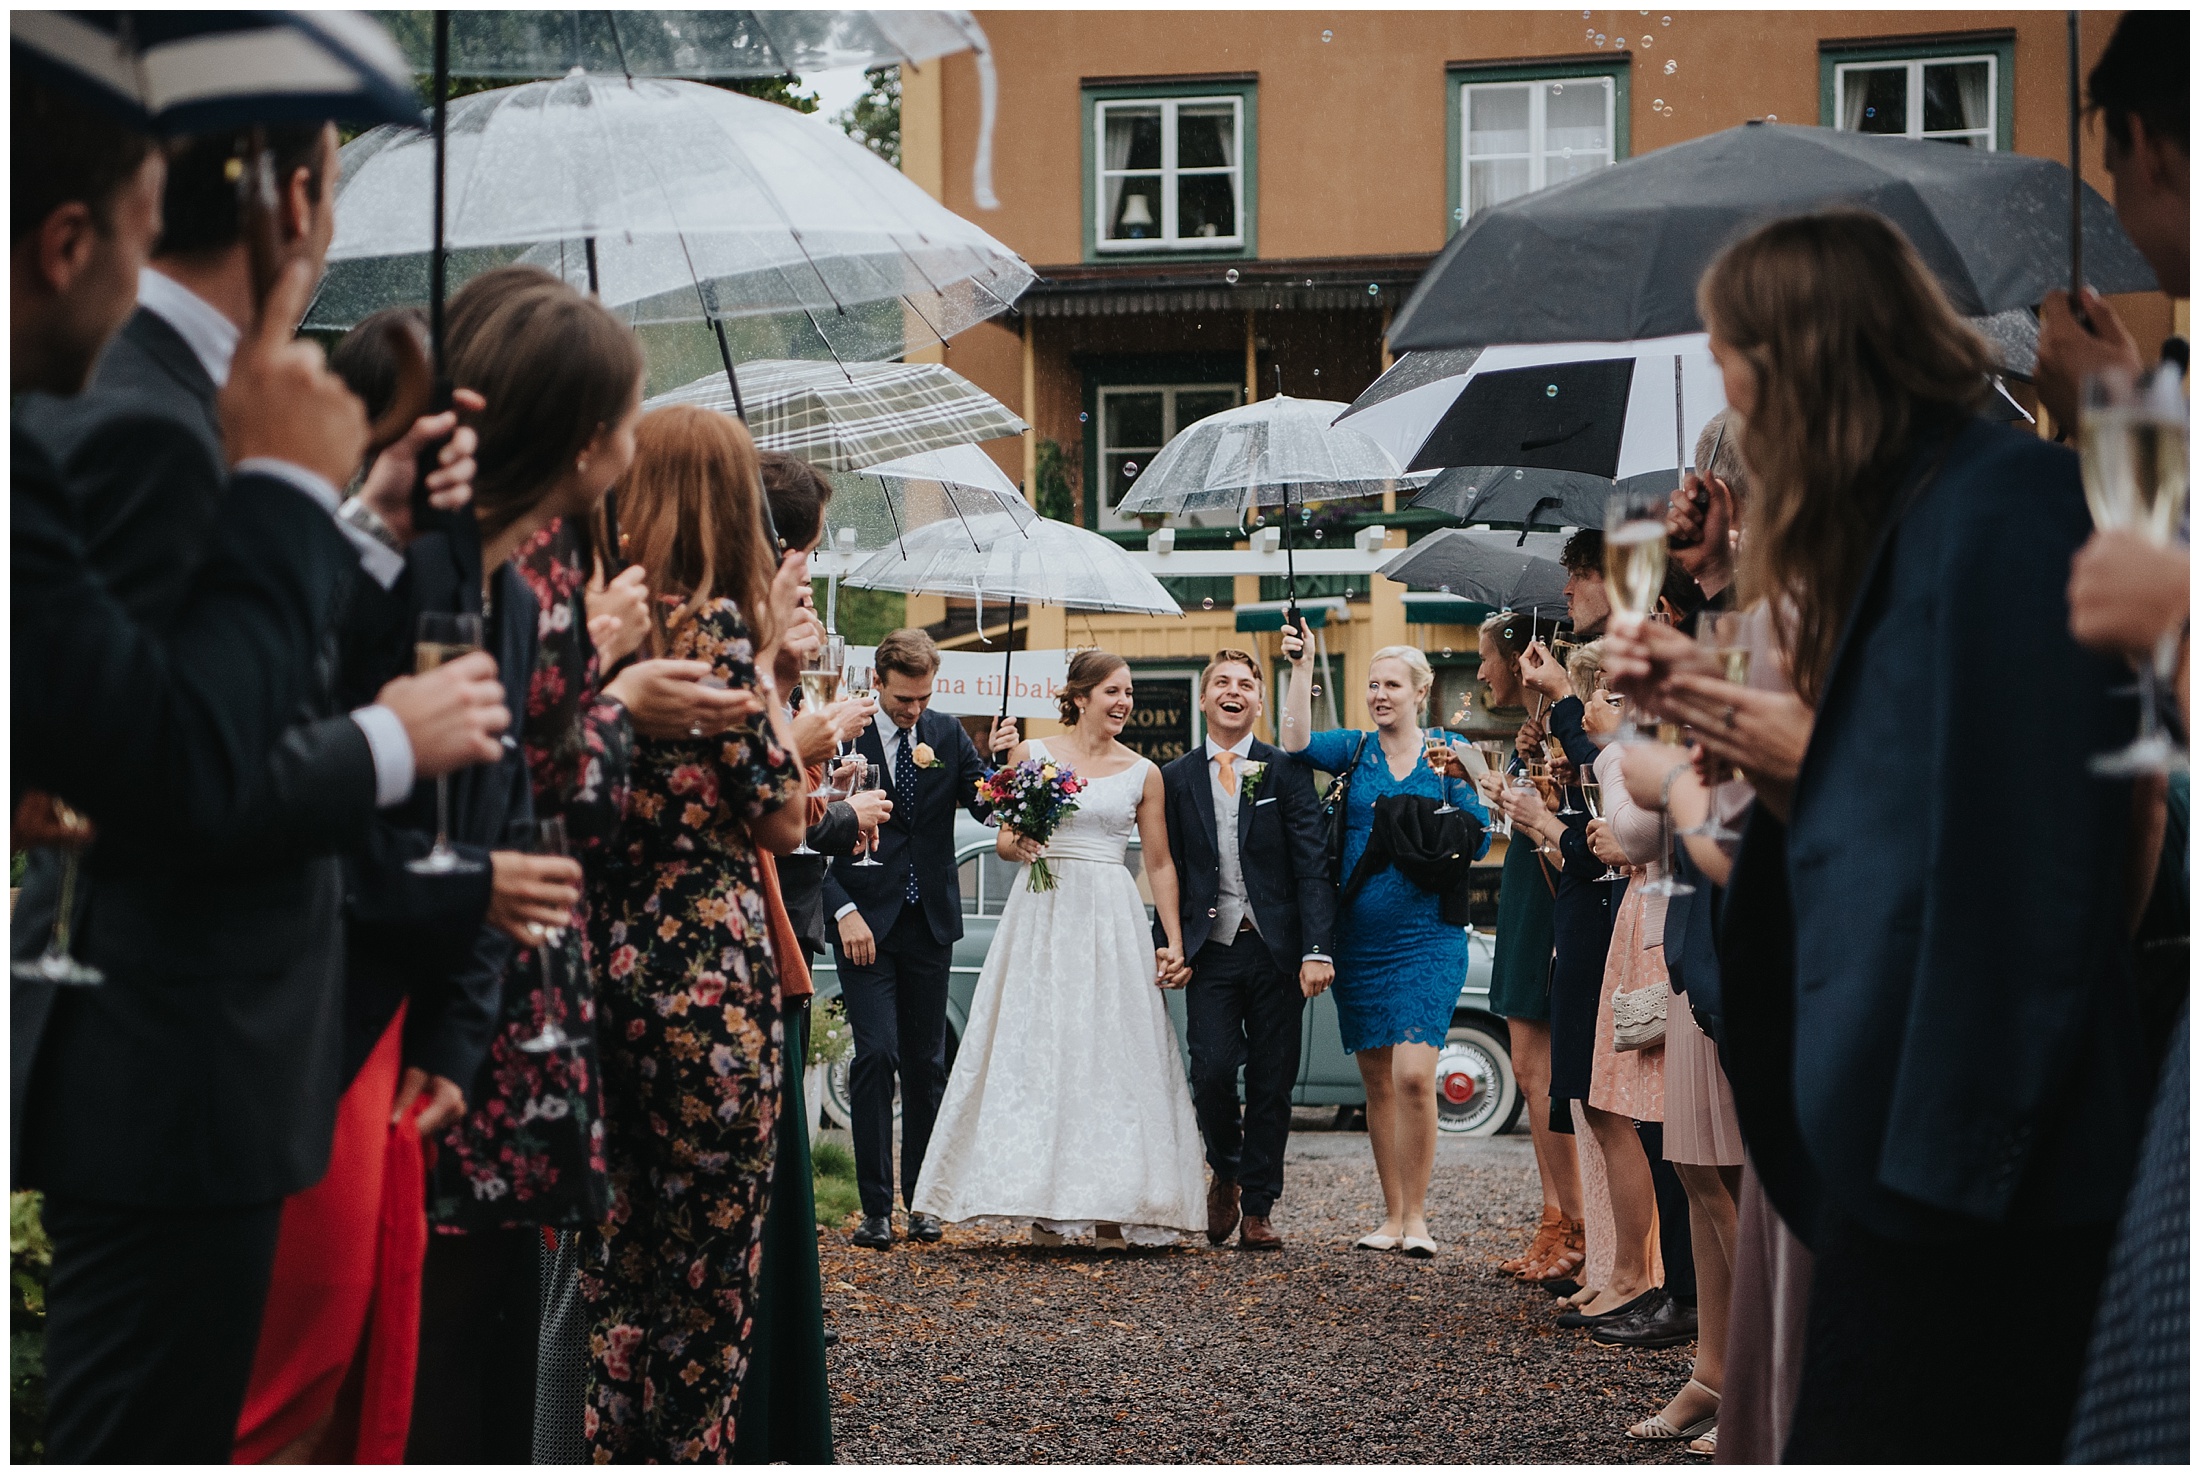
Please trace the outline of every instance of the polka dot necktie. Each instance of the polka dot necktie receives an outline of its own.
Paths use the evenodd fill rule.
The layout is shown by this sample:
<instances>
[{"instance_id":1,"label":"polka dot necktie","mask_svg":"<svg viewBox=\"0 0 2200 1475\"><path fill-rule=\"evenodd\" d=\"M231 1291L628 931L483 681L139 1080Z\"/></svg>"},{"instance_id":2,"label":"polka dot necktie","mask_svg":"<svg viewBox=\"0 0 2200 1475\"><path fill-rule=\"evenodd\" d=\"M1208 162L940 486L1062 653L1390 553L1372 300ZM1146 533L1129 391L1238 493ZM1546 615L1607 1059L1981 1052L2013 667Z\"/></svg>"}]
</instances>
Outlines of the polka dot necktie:
<instances>
[{"instance_id":1,"label":"polka dot necktie","mask_svg":"<svg viewBox=\"0 0 2200 1475\"><path fill-rule=\"evenodd\" d=\"M895 759L895 805L898 813L908 816L913 827L917 776L917 770L912 752L910 730L901 729ZM914 905L920 900L918 877L913 857L905 885L905 902Z\"/></svg>"}]
</instances>

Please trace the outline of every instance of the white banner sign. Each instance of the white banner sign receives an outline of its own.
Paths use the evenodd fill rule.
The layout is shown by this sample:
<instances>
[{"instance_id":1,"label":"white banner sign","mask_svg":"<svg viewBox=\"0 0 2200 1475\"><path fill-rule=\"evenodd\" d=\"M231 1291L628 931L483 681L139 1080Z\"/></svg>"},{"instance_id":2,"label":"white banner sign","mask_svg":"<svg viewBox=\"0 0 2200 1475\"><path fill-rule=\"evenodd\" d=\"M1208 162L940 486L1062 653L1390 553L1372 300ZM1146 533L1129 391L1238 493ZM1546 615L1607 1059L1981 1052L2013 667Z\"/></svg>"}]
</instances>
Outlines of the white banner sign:
<instances>
[{"instance_id":1,"label":"white banner sign","mask_svg":"<svg viewBox=\"0 0 2200 1475\"><path fill-rule=\"evenodd\" d=\"M997 716L1001 710L1004 652L985 650L942 652L931 709L958 716ZM1009 672L1008 715L1015 717L1059 719L1057 700L1066 678L1069 651L1062 649L1015 650ZM850 646L845 654L848 666L870 665L875 648Z\"/></svg>"}]
</instances>

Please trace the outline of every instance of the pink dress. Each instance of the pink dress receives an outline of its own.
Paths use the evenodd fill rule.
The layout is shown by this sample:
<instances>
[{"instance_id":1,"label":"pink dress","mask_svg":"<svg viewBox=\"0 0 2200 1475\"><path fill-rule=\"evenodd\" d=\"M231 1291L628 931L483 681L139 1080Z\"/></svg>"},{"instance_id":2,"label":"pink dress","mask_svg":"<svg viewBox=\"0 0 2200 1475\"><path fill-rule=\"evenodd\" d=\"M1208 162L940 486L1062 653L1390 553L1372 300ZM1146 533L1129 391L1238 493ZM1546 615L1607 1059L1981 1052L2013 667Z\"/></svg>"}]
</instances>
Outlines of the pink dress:
<instances>
[{"instance_id":1,"label":"pink dress","mask_svg":"<svg viewBox=\"0 0 2200 1475\"><path fill-rule=\"evenodd\" d=\"M1665 1120L1665 1051L1663 1045L1622 1053L1613 1048L1613 997L1616 991L1667 986L1663 949L1665 900L1642 892L1646 872L1637 870L1616 911L1600 999L1588 1102L1591 1106L1639 1121ZM1606 818L1622 850L1639 866L1658 860L1663 830L1657 815L1635 805L1627 793L1620 769L1624 750L1615 743L1598 756L1596 767Z\"/></svg>"}]
</instances>

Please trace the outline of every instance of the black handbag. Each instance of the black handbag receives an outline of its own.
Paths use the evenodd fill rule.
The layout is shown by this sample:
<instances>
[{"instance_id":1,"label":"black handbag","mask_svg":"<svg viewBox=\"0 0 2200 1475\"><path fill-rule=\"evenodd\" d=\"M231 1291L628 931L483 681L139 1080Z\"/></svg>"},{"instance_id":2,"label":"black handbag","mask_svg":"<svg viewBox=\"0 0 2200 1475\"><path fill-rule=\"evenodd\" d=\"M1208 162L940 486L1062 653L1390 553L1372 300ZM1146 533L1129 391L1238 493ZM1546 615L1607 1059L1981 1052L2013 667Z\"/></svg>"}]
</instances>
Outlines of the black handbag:
<instances>
[{"instance_id":1,"label":"black handbag","mask_svg":"<svg viewBox=\"0 0 2200 1475\"><path fill-rule=\"evenodd\" d=\"M1334 776L1322 799L1322 810L1325 832L1327 873L1332 887L1339 885L1342 879L1342 858L1345 846L1346 823L1344 806L1351 774L1356 770L1372 733L1364 734L1354 751L1352 762Z\"/></svg>"}]
</instances>

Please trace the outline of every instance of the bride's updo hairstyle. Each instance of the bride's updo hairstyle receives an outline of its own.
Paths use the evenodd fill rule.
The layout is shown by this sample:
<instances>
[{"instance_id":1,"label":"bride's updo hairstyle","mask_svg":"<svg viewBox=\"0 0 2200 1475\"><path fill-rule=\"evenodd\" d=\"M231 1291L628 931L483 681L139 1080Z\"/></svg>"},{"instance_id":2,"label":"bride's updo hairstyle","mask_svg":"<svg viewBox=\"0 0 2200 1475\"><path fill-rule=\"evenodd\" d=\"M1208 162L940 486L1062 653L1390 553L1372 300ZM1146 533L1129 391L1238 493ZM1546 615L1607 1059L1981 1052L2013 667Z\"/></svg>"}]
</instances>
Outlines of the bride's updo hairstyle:
<instances>
[{"instance_id":1,"label":"bride's updo hairstyle","mask_svg":"<svg viewBox=\"0 0 2200 1475\"><path fill-rule=\"evenodd\" d=\"M1121 656L1100 649L1089 649L1078 652L1069 662L1066 680L1058 699L1061 721L1068 726L1075 726L1081 716L1077 701L1088 696L1114 672L1127 666L1127 661Z\"/></svg>"}]
</instances>

